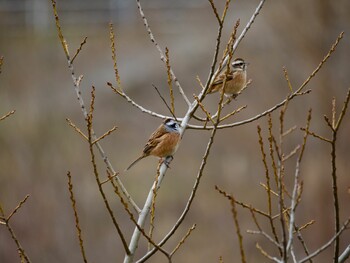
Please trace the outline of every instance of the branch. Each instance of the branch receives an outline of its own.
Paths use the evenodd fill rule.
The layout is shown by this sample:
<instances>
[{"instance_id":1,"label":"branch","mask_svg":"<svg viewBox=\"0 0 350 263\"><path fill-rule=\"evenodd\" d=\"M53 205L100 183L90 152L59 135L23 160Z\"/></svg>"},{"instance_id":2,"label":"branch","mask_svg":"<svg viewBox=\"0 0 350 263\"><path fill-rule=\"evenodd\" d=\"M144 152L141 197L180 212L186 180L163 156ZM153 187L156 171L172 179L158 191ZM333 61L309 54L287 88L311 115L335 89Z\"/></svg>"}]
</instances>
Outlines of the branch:
<instances>
[{"instance_id":1,"label":"branch","mask_svg":"<svg viewBox=\"0 0 350 263\"><path fill-rule=\"evenodd\" d=\"M74 196L72 180L71 179L71 175L69 171L68 171L67 175L68 179L68 189L70 193L70 197L71 203L73 209L75 220L75 224L77 232L78 239L81 252L83 259L84 262L87 263L86 252L85 254L84 244L82 236L82 232L80 226L79 219L76 207L76 201Z\"/></svg>"},{"instance_id":2,"label":"branch","mask_svg":"<svg viewBox=\"0 0 350 263\"><path fill-rule=\"evenodd\" d=\"M340 256L338 260L339 263L345 263L345 261L349 258L350 254L350 245L347 246L347 247Z\"/></svg>"},{"instance_id":3,"label":"branch","mask_svg":"<svg viewBox=\"0 0 350 263\"><path fill-rule=\"evenodd\" d=\"M181 215L177 221L167 235L159 242L158 246L161 246L165 244L168 240L175 232L181 224L185 218L191 206L197 191L201 179L203 175L203 172L207 162L207 159L209 155L214 139L216 133L216 129L213 129L207 145L207 147L203 156L202 159L198 173L191 193L186 205ZM154 248L150 251L140 259L136 263L140 263L144 262L152 256L157 250L157 248ZM161 169L164 166L162 165Z\"/></svg>"},{"instance_id":4,"label":"branch","mask_svg":"<svg viewBox=\"0 0 350 263\"><path fill-rule=\"evenodd\" d=\"M80 85L81 77L77 78L75 74L74 68L70 57L67 43L63 35L56 6L56 0L51 0L54 14L56 23L56 26L59 38L66 56L66 57L73 82L75 92L83 114L84 118L87 119L88 115L81 92ZM116 172L109 160L101 145L98 142L95 144L101 156L107 167L111 172L112 174L116 174ZM130 195L127 191L120 179L117 176L116 180L123 193L136 211L138 212L141 211ZM92 141L97 139L97 138L93 130L91 130Z\"/></svg>"},{"instance_id":5,"label":"branch","mask_svg":"<svg viewBox=\"0 0 350 263\"><path fill-rule=\"evenodd\" d=\"M0 116L0 121L1 121L7 118L11 115L15 113L15 110L13 110L9 112L8 113L1 117Z\"/></svg>"},{"instance_id":6,"label":"branch","mask_svg":"<svg viewBox=\"0 0 350 263\"><path fill-rule=\"evenodd\" d=\"M125 238L121 229L116 219L109 203L102 187L102 185L100 179L95 157L93 140L93 116L94 106L95 94L94 92L95 90L93 86L91 93L91 98L90 109L86 119L88 134L89 150L91 158L91 162L93 169L93 170L98 187L100 193L107 210L109 214L121 240L125 251L128 255L130 254L130 250L128 248Z\"/></svg>"},{"instance_id":7,"label":"branch","mask_svg":"<svg viewBox=\"0 0 350 263\"><path fill-rule=\"evenodd\" d=\"M312 258L313 258L322 252L330 246L332 245L335 240L347 227L350 221L350 218L348 218L344 223L342 227L340 228L339 232L338 232L326 243L321 247L314 252L312 253L308 256L299 261L298 263L302 263L307 261Z\"/></svg>"},{"instance_id":8,"label":"branch","mask_svg":"<svg viewBox=\"0 0 350 263\"><path fill-rule=\"evenodd\" d=\"M284 105L287 100L291 101L293 99L298 96L306 94L310 91L302 93L302 91L305 87L322 67L326 62L331 55L336 49L340 41L343 37L344 32L341 32L334 43L331 48L316 68L303 83L295 92L291 94L285 99L269 109L255 116L245 120L229 124L221 125L218 126L217 129L222 129L240 126L245 124L250 123L263 117L279 108ZM207 130L213 129L213 126L205 126L207 127L196 125L188 125L189 130L190 129L194 129ZM260 4L264 2L265 1L261 1ZM238 38L236 42L240 39Z\"/></svg>"},{"instance_id":9,"label":"branch","mask_svg":"<svg viewBox=\"0 0 350 263\"><path fill-rule=\"evenodd\" d=\"M156 47L160 54L160 58L162 62L166 63L166 59L161 48L158 43L157 43L151 30L140 3L140 0L136 0L137 5L142 19L145 27L151 40L151 41ZM181 94L188 106L192 105L191 104L184 92L179 82L172 69L169 64L171 75Z\"/></svg>"},{"instance_id":10,"label":"branch","mask_svg":"<svg viewBox=\"0 0 350 263\"><path fill-rule=\"evenodd\" d=\"M10 220L14 214L18 211L27 200L29 196L30 195L26 195L26 197L21 201L20 202L11 213L9 216L5 217L5 214L0 204L0 215L2 220L4 220L4 222L0 221L0 225L5 225L10 234L12 239L15 243L17 247L17 249L21 262L24 262L31 263L30 259L29 258L23 248L15 234L13 229L10 224Z\"/></svg>"}]
</instances>

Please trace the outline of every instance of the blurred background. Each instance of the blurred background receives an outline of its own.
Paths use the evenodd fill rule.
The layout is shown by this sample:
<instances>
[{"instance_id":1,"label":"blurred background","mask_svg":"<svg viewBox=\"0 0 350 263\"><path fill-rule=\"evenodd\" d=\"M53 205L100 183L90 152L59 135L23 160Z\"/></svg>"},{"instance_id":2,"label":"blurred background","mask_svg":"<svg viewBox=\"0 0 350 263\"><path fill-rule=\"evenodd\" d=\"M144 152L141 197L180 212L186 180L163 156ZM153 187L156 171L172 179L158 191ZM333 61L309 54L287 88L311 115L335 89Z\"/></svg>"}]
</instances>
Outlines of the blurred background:
<instances>
[{"instance_id":1,"label":"blurred background","mask_svg":"<svg viewBox=\"0 0 350 263\"><path fill-rule=\"evenodd\" d=\"M97 188L90 161L87 143L66 123L65 118L69 118L85 131L85 126L62 48L57 35L50 0L0 0L0 55L5 57L0 78L0 116L15 108L16 114L0 123L0 203L8 214L27 193L31 198L12 220L12 226L32 262L79 262L81 258L75 232L73 212L70 204L66 174L71 171L88 259L92 262L122 262L124 255L121 243L108 215ZM248 105L247 109L230 121L238 121L258 114L285 98L289 90L281 67L286 66L293 88L297 89L321 61L341 31L345 31L344 38L333 55L307 87L313 90L310 94L293 100L286 115L285 127L304 126L308 109L313 108L311 129L327 137L331 135L323 119L323 114L330 116L332 96L336 98L339 113L349 85L350 51L350 2L345 0L267 1L252 27L236 51L235 56L244 58L249 62L248 75L253 81L252 85L224 111L228 112L239 106ZM125 92L137 102L154 111L169 115L166 108L152 87L154 83L168 99L166 70L146 32L134 1L118 0L103 1L59 0L57 5L64 34L72 55L86 35L87 43L74 63L76 75L83 74L82 91L87 102L92 85L96 87L95 131L100 135L116 124L119 129L104 140L102 144L114 167L121 171L139 155L148 137L159 124L160 120L140 112L111 91L106 85L107 81L115 83L110 47L108 23L113 21L116 35L119 71ZM180 229L165 247L171 251L192 224L197 223L197 228L174 257L174 262L218 262L221 255L225 262L239 262L239 250L229 202L214 190L214 185L220 186L238 199L266 211L266 193L259 184L265 180L256 130L257 123L261 125L266 136L266 117L256 122L218 132L202 181L190 212ZM200 89L196 80L197 75L205 82L211 65L218 25L208 2L204 0L182 1L149 0L141 2L156 39L163 48L169 47L171 65L187 95L198 94ZM334 223L329 145L310 137L301 168L304 191L301 204L298 208L297 224L302 225L314 219L316 223L303 232L311 252L328 241L333 234ZM210 133L204 131L188 130L158 193L155 240L159 240L171 227L180 215L190 194ZM350 157L349 112L339 133L337 148L337 165L341 221L349 216ZM157 161L154 157L142 161L121 179L138 204L142 206L154 178ZM263 238L245 233L246 229L255 229L248 212L238 209L248 262L268 262L255 248L256 241L269 252L277 256L277 251ZM240 18L239 34L250 18L260 1L233 0L229 10L223 35L222 46L226 43L234 23ZM3 226L0 237L0 262L19 262L15 244ZM128 240L134 228L110 187L106 186L106 192ZM298 129L285 139L284 150L288 152L302 141L302 132ZM186 111L185 103L176 91L176 114L181 117ZM211 112L215 110L219 95L212 95L203 102ZM286 168L286 179L289 183L294 176L295 158L290 160ZM333 252L331 248L316 258L316 262L331 262ZM341 252L350 242L350 234L346 232L342 235ZM147 244L142 237L136 258L145 253ZM160 253L152 258L148 262L166 262ZM98 163L101 177L105 177L105 167L100 159ZM273 115L277 136L278 112ZM220 13L225 1L216 1ZM297 246L298 255L303 255L301 248Z\"/></svg>"}]
</instances>

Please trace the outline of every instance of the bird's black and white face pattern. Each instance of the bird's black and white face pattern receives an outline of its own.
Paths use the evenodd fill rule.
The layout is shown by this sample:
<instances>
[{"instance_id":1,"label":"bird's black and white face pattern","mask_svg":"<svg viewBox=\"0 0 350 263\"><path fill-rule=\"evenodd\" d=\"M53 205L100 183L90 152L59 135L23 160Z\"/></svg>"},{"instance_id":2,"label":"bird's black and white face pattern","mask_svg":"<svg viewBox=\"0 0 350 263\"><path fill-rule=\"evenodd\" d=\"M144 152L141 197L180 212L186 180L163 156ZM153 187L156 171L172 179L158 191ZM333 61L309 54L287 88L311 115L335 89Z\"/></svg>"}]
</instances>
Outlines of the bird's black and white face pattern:
<instances>
[{"instance_id":1,"label":"bird's black and white face pattern","mask_svg":"<svg viewBox=\"0 0 350 263\"><path fill-rule=\"evenodd\" d=\"M247 64L243 59L239 58L235 59L232 63L232 66L234 70L241 70L245 71L247 66Z\"/></svg>"},{"instance_id":2,"label":"bird's black and white face pattern","mask_svg":"<svg viewBox=\"0 0 350 263\"><path fill-rule=\"evenodd\" d=\"M164 123L165 127L168 132L179 132L180 128L179 124L175 121L171 119L166 119Z\"/></svg>"}]
</instances>

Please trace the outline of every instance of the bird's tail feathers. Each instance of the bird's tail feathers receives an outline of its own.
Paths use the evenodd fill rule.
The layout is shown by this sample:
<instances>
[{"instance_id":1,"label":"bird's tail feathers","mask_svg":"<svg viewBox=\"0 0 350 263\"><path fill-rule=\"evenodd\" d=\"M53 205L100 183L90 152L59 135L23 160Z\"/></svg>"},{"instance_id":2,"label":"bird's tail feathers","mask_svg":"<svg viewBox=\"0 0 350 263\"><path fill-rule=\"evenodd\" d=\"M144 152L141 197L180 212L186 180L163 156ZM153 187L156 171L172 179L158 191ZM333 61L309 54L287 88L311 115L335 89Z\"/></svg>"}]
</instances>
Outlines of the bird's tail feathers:
<instances>
[{"instance_id":1,"label":"bird's tail feathers","mask_svg":"<svg viewBox=\"0 0 350 263\"><path fill-rule=\"evenodd\" d=\"M127 171L131 168L139 161L145 157L143 154L142 156L141 156L131 163L125 170L126 171Z\"/></svg>"}]
</instances>

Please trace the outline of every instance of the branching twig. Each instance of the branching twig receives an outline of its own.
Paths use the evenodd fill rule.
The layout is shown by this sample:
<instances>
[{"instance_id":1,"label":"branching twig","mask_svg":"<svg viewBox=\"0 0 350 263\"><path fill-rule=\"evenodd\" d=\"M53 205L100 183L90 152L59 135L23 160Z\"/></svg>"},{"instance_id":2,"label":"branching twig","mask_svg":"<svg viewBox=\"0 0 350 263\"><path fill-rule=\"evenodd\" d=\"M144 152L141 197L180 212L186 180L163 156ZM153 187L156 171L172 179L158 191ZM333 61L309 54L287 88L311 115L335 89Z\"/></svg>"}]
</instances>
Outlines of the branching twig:
<instances>
[{"instance_id":1,"label":"branching twig","mask_svg":"<svg viewBox=\"0 0 350 263\"><path fill-rule=\"evenodd\" d=\"M54 14L55 18L57 31L68 63L68 67L70 71L73 82L74 88L83 114L86 121L88 115L82 95L81 91L80 86L81 77L77 78L75 74L74 68L70 57L67 43L63 35L56 6L56 0L51 0ZM101 145L97 142L95 144L101 156L107 167L111 172L112 174L116 174L116 172L109 160ZM136 211L138 212L141 211L130 195L127 191L120 179L117 176L116 180L123 193ZM93 130L91 132L92 140L96 140L97 138Z\"/></svg>"},{"instance_id":2,"label":"branching twig","mask_svg":"<svg viewBox=\"0 0 350 263\"><path fill-rule=\"evenodd\" d=\"M136 0L137 6L145 27L151 40L151 41L156 47L160 54L160 58L162 62L166 63L166 59L161 48L158 43L157 43L151 30L140 3L140 0ZM171 75L183 98L189 107L191 104L183 90L179 82L172 69L171 67L170 70Z\"/></svg>"},{"instance_id":3,"label":"branching twig","mask_svg":"<svg viewBox=\"0 0 350 263\"><path fill-rule=\"evenodd\" d=\"M21 201L19 203L9 215L9 216L6 217L2 208L0 204L0 213L1 219L5 222L0 221L0 225L5 225L5 226L9 232L13 241L14 241L17 247L17 249L21 262L31 263L31 262L28 256L24 250L18 239L15 234L13 229L10 224L10 220L15 213L20 209L27 200L29 197L29 195L26 195L24 199Z\"/></svg>"},{"instance_id":4,"label":"branching twig","mask_svg":"<svg viewBox=\"0 0 350 263\"><path fill-rule=\"evenodd\" d=\"M93 86L91 93L91 98L90 109L88 114L86 118L88 133L89 150L91 158L91 163L93 167L93 170L98 187L99 191L101 195L107 210L108 211L114 225L122 242L125 251L127 255L130 255L130 251L127 244L123 233L116 219L104 192L103 188L102 187L96 162L95 157L93 140L93 119L94 103L95 97L94 88Z\"/></svg>"},{"instance_id":5,"label":"branching twig","mask_svg":"<svg viewBox=\"0 0 350 263\"><path fill-rule=\"evenodd\" d=\"M313 258L318 255L334 243L334 242L339 236L347 227L350 221L349 217L344 223L337 233L326 243L314 252L312 253L308 256L304 258L297 262L299 263L303 263Z\"/></svg>"}]
</instances>

